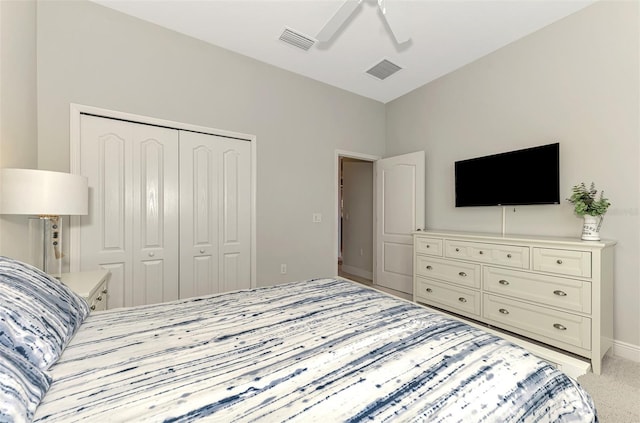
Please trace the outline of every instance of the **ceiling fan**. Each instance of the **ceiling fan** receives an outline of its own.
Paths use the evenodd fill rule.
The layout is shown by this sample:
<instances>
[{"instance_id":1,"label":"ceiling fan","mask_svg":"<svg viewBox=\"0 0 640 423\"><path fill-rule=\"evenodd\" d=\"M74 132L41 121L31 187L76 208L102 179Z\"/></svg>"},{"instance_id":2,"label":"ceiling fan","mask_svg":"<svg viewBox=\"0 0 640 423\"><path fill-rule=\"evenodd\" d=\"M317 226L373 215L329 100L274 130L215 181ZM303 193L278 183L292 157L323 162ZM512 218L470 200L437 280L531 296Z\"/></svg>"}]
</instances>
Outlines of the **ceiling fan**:
<instances>
[{"instance_id":1,"label":"ceiling fan","mask_svg":"<svg viewBox=\"0 0 640 423\"><path fill-rule=\"evenodd\" d=\"M361 4L363 0L345 0L338 10L324 26L317 35L316 39L321 42L329 41L337 32ZM397 11L392 5L390 10L386 6L387 0L377 0L378 6L383 16L397 43L401 44L409 40L410 36L403 24Z\"/></svg>"}]
</instances>

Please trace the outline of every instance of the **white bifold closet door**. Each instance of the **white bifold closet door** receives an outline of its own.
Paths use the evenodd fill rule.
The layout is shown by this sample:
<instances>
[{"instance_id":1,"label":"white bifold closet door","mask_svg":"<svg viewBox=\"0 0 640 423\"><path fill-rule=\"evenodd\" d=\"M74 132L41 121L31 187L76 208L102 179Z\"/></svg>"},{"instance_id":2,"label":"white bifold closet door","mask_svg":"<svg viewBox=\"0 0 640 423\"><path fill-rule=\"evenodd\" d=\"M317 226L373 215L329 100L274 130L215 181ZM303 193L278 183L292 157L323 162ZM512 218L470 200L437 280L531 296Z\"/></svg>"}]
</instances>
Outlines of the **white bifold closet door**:
<instances>
[{"instance_id":1,"label":"white bifold closet door","mask_svg":"<svg viewBox=\"0 0 640 423\"><path fill-rule=\"evenodd\" d=\"M90 211L88 216L82 217L80 231L80 270L103 268L111 270L108 308L148 304L241 288L250 287L250 143L245 141L87 115L81 115L81 173L89 178Z\"/></svg>"},{"instance_id":2,"label":"white bifold closet door","mask_svg":"<svg viewBox=\"0 0 640 423\"><path fill-rule=\"evenodd\" d=\"M250 212L251 150L249 142L205 134L180 131L180 297L183 298L250 287Z\"/></svg>"},{"instance_id":3,"label":"white bifold closet door","mask_svg":"<svg viewBox=\"0 0 640 423\"><path fill-rule=\"evenodd\" d=\"M81 218L81 253L80 262L81 270L104 268L111 271L109 286L109 308L131 306L164 301L178 298L178 179L178 132L170 129L90 116L81 116L81 173L88 178L90 193L89 215Z\"/></svg>"}]
</instances>

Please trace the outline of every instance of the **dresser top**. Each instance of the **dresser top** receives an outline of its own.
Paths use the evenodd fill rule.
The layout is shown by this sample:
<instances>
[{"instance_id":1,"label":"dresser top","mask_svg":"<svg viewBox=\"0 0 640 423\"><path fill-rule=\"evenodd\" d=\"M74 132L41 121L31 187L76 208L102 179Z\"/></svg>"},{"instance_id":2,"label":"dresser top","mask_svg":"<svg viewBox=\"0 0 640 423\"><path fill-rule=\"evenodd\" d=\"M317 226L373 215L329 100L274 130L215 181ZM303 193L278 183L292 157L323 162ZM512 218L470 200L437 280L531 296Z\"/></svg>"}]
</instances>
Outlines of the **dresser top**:
<instances>
[{"instance_id":1,"label":"dresser top","mask_svg":"<svg viewBox=\"0 0 640 423\"><path fill-rule=\"evenodd\" d=\"M545 236L506 234L505 235L494 233L468 232L452 230L426 230L422 231L415 231L413 235L422 235L464 239L471 240L501 242L537 243L554 244L577 247L602 248L609 247L615 245L616 241L612 240L586 241L576 237L559 237Z\"/></svg>"},{"instance_id":2,"label":"dresser top","mask_svg":"<svg viewBox=\"0 0 640 423\"><path fill-rule=\"evenodd\" d=\"M101 269L100 270L84 271L80 272L64 273L61 275L60 280L63 284L82 297L87 298L94 294L110 273L109 270Z\"/></svg>"}]
</instances>

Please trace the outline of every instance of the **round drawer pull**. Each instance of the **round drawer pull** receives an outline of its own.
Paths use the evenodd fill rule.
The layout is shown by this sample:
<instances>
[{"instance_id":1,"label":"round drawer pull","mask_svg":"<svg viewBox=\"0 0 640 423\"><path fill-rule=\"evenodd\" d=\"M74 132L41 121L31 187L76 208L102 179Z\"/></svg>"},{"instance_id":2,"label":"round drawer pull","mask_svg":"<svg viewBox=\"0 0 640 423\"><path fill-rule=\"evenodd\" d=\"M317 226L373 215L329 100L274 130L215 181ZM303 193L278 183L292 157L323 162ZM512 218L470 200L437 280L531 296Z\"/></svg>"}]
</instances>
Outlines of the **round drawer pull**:
<instances>
[{"instance_id":1,"label":"round drawer pull","mask_svg":"<svg viewBox=\"0 0 640 423\"><path fill-rule=\"evenodd\" d=\"M507 254L507 258L509 259L513 257L512 256L511 254Z\"/></svg>"},{"instance_id":2,"label":"round drawer pull","mask_svg":"<svg viewBox=\"0 0 640 423\"><path fill-rule=\"evenodd\" d=\"M456 248L455 251L458 252L461 250L458 248Z\"/></svg>"},{"instance_id":3,"label":"round drawer pull","mask_svg":"<svg viewBox=\"0 0 640 423\"><path fill-rule=\"evenodd\" d=\"M102 290L102 294L107 294L107 292L108 292L106 288Z\"/></svg>"},{"instance_id":4,"label":"round drawer pull","mask_svg":"<svg viewBox=\"0 0 640 423\"><path fill-rule=\"evenodd\" d=\"M91 305L90 308L91 310L95 310L96 308L95 304L93 305Z\"/></svg>"},{"instance_id":5,"label":"round drawer pull","mask_svg":"<svg viewBox=\"0 0 640 423\"><path fill-rule=\"evenodd\" d=\"M568 294L563 291L559 290L555 290L553 293L558 296L563 296L561 297L568 296L566 295Z\"/></svg>"},{"instance_id":6,"label":"round drawer pull","mask_svg":"<svg viewBox=\"0 0 640 423\"><path fill-rule=\"evenodd\" d=\"M459 274L461 277L465 277L468 275L464 272L459 272Z\"/></svg>"},{"instance_id":7,"label":"round drawer pull","mask_svg":"<svg viewBox=\"0 0 640 423\"><path fill-rule=\"evenodd\" d=\"M431 293L434 291L430 288L426 288L426 292Z\"/></svg>"},{"instance_id":8,"label":"round drawer pull","mask_svg":"<svg viewBox=\"0 0 640 423\"><path fill-rule=\"evenodd\" d=\"M509 313L509 311L503 308L499 309L499 312L504 315L508 315Z\"/></svg>"},{"instance_id":9,"label":"round drawer pull","mask_svg":"<svg viewBox=\"0 0 640 423\"><path fill-rule=\"evenodd\" d=\"M481 249L479 252L480 255L483 255L484 253Z\"/></svg>"},{"instance_id":10,"label":"round drawer pull","mask_svg":"<svg viewBox=\"0 0 640 423\"><path fill-rule=\"evenodd\" d=\"M102 296L98 296L96 299L96 301L102 301Z\"/></svg>"},{"instance_id":11,"label":"round drawer pull","mask_svg":"<svg viewBox=\"0 0 640 423\"><path fill-rule=\"evenodd\" d=\"M498 283L504 286L510 285L508 284L510 283L506 280L499 280L499 282Z\"/></svg>"},{"instance_id":12,"label":"round drawer pull","mask_svg":"<svg viewBox=\"0 0 640 423\"><path fill-rule=\"evenodd\" d=\"M426 266L427 271L428 270L432 270L433 269L431 265L427 265L429 266Z\"/></svg>"},{"instance_id":13,"label":"round drawer pull","mask_svg":"<svg viewBox=\"0 0 640 423\"><path fill-rule=\"evenodd\" d=\"M555 262L560 265L563 263L561 259L559 259Z\"/></svg>"},{"instance_id":14,"label":"round drawer pull","mask_svg":"<svg viewBox=\"0 0 640 423\"><path fill-rule=\"evenodd\" d=\"M154 257L155 255L155 253L153 252L149 252L148 255L150 257Z\"/></svg>"},{"instance_id":15,"label":"round drawer pull","mask_svg":"<svg viewBox=\"0 0 640 423\"><path fill-rule=\"evenodd\" d=\"M204 254L206 250L205 249L201 249L199 250L201 254Z\"/></svg>"},{"instance_id":16,"label":"round drawer pull","mask_svg":"<svg viewBox=\"0 0 640 423\"><path fill-rule=\"evenodd\" d=\"M563 331L567 329L566 327L561 324L557 323L556 323L552 326L555 328L559 330L563 330Z\"/></svg>"},{"instance_id":17,"label":"round drawer pull","mask_svg":"<svg viewBox=\"0 0 640 423\"><path fill-rule=\"evenodd\" d=\"M462 297L459 297L458 300L459 301L463 303L466 303L467 302L466 298Z\"/></svg>"},{"instance_id":18,"label":"round drawer pull","mask_svg":"<svg viewBox=\"0 0 640 423\"><path fill-rule=\"evenodd\" d=\"M431 247L430 246L428 243L426 246L427 249Z\"/></svg>"}]
</instances>

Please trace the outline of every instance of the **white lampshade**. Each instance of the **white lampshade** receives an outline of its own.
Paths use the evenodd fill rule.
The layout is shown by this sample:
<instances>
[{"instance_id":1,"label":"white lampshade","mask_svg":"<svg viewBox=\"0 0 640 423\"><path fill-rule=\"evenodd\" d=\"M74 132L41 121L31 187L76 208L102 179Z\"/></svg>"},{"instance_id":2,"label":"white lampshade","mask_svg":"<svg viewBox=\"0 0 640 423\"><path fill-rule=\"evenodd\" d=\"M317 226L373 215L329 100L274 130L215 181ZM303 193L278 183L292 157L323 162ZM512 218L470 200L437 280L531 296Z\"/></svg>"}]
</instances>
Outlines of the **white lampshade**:
<instances>
[{"instance_id":1,"label":"white lampshade","mask_svg":"<svg viewBox=\"0 0 640 423\"><path fill-rule=\"evenodd\" d=\"M31 169L16 169L6 168L0 170L0 214L36 215L43 216L84 215L88 214L88 180L84 176L66 173Z\"/></svg>"}]
</instances>

